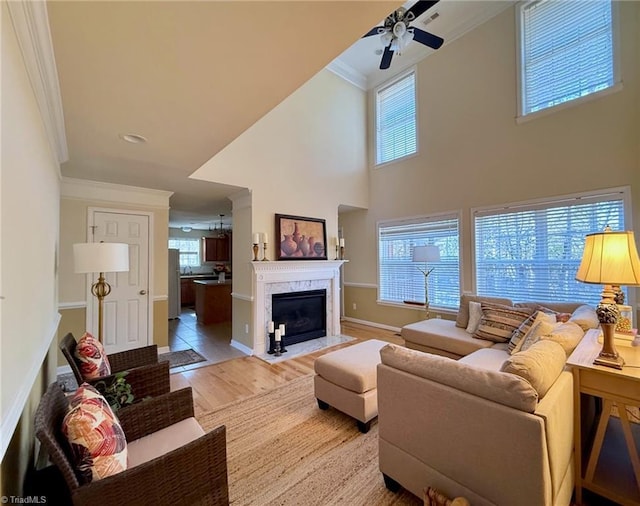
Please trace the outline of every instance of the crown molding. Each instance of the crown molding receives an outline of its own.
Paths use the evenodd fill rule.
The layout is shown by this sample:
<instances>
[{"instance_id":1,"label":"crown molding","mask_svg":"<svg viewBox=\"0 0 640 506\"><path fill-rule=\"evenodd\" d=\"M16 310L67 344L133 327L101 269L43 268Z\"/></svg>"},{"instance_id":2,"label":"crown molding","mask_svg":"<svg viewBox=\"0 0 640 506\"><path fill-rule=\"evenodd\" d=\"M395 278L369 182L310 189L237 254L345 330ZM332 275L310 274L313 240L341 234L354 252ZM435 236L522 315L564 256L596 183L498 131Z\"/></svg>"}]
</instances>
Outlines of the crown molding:
<instances>
[{"instance_id":1,"label":"crown molding","mask_svg":"<svg viewBox=\"0 0 640 506\"><path fill-rule=\"evenodd\" d=\"M348 82L361 89L367 92L367 77L342 61L340 58L336 58L325 68Z\"/></svg>"},{"instance_id":2,"label":"crown molding","mask_svg":"<svg viewBox=\"0 0 640 506\"><path fill-rule=\"evenodd\" d=\"M61 197L80 200L97 201L104 201L142 205L167 209L169 208L169 198L174 192L109 183L64 177L63 176L60 192Z\"/></svg>"},{"instance_id":3,"label":"crown molding","mask_svg":"<svg viewBox=\"0 0 640 506\"><path fill-rule=\"evenodd\" d=\"M250 208L252 205L252 191L248 189L243 189L239 191L232 194L228 198L232 203L232 209L233 211L241 209Z\"/></svg>"},{"instance_id":4,"label":"crown molding","mask_svg":"<svg viewBox=\"0 0 640 506\"><path fill-rule=\"evenodd\" d=\"M68 160L68 151L64 123L63 109L46 5L45 1L11 1L6 2L32 88L35 96L52 150L60 164Z\"/></svg>"}]
</instances>

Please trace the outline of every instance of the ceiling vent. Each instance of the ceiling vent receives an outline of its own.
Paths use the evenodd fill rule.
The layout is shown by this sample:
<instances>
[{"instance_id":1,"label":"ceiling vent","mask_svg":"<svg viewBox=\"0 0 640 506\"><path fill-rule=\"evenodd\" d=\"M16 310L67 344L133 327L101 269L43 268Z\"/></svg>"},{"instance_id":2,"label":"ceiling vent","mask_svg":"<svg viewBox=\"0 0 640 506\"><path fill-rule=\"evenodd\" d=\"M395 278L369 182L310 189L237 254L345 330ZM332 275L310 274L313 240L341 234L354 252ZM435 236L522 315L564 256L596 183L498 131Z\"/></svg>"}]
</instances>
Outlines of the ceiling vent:
<instances>
[{"instance_id":1,"label":"ceiling vent","mask_svg":"<svg viewBox=\"0 0 640 506\"><path fill-rule=\"evenodd\" d=\"M440 15L437 11L423 21L423 25L427 25L436 19L440 17Z\"/></svg>"}]
</instances>

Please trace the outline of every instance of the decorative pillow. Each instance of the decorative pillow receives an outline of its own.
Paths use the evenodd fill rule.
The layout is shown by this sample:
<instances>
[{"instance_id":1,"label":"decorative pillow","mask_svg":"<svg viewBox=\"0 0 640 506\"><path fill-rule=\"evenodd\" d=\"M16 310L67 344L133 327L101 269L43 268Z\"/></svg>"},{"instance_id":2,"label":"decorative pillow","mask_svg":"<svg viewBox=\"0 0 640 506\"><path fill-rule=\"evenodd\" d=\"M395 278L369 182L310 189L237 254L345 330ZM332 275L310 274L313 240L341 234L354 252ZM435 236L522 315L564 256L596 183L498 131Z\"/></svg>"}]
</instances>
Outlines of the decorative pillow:
<instances>
[{"instance_id":1,"label":"decorative pillow","mask_svg":"<svg viewBox=\"0 0 640 506\"><path fill-rule=\"evenodd\" d=\"M552 330L548 333L540 337L540 340L548 340L553 341L561 345L565 352L567 357L572 353L583 337L585 333L579 325L573 322L569 321L564 323L560 322L555 324Z\"/></svg>"},{"instance_id":2,"label":"decorative pillow","mask_svg":"<svg viewBox=\"0 0 640 506\"><path fill-rule=\"evenodd\" d=\"M466 328L466 332L473 334L476 330L478 326L483 315L481 304L480 302L470 301L469 304L469 319L468 324Z\"/></svg>"},{"instance_id":3,"label":"decorative pillow","mask_svg":"<svg viewBox=\"0 0 640 506\"><path fill-rule=\"evenodd\" d=\"M555 322L555 315L546 312L541 310L538 310L527 318L512 334L508 345L508 349L511 354L515 353L521 349L519 345L522 339L530 330L537 318L543 319L549 323Z\"/></svg>"},{"instance_id":4,"label":"decorative pillow","mask_svg":"<svg viewBox=\"0 0 640 506\"><path fill-rule=\"evenodd\" d=\"M126 470L127 466L127 442L119 421L104 398L98 391L87 383L83 383L77 390L70 403L70 409L63 419L62 430L68 441L72 452L72 460L75 466L77 473L85 483L101 479Z\"/></svg>"},{"instance_id":5,"label":"decorative pillow","mask_svg":"<svg viewBox=\"0 0 640 506\"><path fill-rule=\"evenodd\" d=\"M538 305L536 310L549 314L555 315L556 319L556 322L564 322L568 321L571 316L571 313L562 313L544 306L540 305Z\"/></svg>"},{"instance_id":6,"label":"decorative pillow","mask_svg":"<svg viewBox=\"0 0 640 506\"><path fill-rule=\"evenodd\" d=\"M514 354L505 361L500 370L509 373L518 375L528 381L537 392L541 400L563 370L566 362L566 356L564 350L561 345L553 341L546 340L542 340L535 343L528 349Z\"/></svg>"},{"instance_id":7,"label":"decorative pillow","mask_svg":"<svg viewBox=\"0 0 640 506\"><path fill-rule=\"evenodd\" d=\"M78 342L74 354L77 360L82 375L85 380L94 379L100 377L111 375L111 368L102 344L99 340L95 338L89 333L85 332Z\"/></svg>"},{"instance_id":8,"label":"decorative pillow","mask_svg":"<svg viewBox=\"0 0 640 506\"><path fill-rule=\"evenodd\" d=\"M568 321L575 323L581 327L585 332L590 329L597 328L599 325L599 321L595 309L590 306L586 305L582 305L577 308L572 314Z\"/></svg>"},{"instance_id":9,"label":"decorative pillow","mask_svg":"<svg viewBox=\"0 0 640 506\"><path fill-rule=\"evenodd\" d=\"M518 308L485 302L481 302L483 315L479 324L473 336L475 338L492 341L497 343L509 341L514 331L532 314L532 310L528 308Z\"/></svg>"},{"instance_id":10,"label":"decorative pillow","mask_svg":"<svg viewBox=\"0 0 640 506\"><path fill-rule=\"evenodd\" d=\"M465 329L468 325L469 315L469 301L482 302L487 302L505 305L512 305L511 299L495 297L478 296L467 293L461 295L458 312L455 325L458 327Z\"/></svg>"},{"instance_id":11,"label":"decorative pillow","mask_svg":"<svg viewBox=\"0 0 640 506\"><path fill-rule=\"evenodd\" d=\"M555 322L555 318L550 318L542 312L538 312L538 316L528 332L521 339L513 352L514 354L520 351L525 351L535 343L540 340L542 336L549 334L554 328L556 324Z\"/></svg>"}]
</instances>

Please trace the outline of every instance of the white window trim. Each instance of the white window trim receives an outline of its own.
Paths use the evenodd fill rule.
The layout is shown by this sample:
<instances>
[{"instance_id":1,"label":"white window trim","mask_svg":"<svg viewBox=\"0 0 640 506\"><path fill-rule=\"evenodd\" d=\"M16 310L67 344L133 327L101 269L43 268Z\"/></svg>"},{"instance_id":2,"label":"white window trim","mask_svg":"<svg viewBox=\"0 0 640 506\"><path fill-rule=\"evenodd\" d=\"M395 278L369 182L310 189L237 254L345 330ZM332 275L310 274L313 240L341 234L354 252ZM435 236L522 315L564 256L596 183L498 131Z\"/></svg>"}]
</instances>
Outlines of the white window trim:
<instances>
[{"instance_id":1,"label":"white window trim","mask_svg":"<svg viewBox=\"0 0 640 506\"><path fill-rule=\"evenodd\" d=\"M623 87L621 68L620 18L618 1L612 1L613 60L614 85L606 89L566 102L524 115L523 110L522 90L524 69L522 65L524 48L522 22L522 11L525 6L538 0L527 0L518 3L515 9L516 37L516 88L517 107L516 124L522 124L545 116L590 102L621 91Z\"/></svg>"},{"instance_id":2,"label":"white window trim","mask_svg":"<svg viewBox=\"0 0 640 506\"><path fill-rule=\"evenodd\" d=\"M463 255L463 241L464 233L463 212L460 208L459 210L447 211L394 219L380 220L376 222L375 231L376 263L376 275L377 283L376 304L381 305L406 309L417 309L402 303L398 303L381 299L380 291L380 265L379 242L380 226L393 225L420 223L424 221L444 218L447 217L456 217L458 220L459 249L458 253L459 257L459 293L463 293L464 266ZM447 308L441 308L435 305L430 305L430 309L436 310L440 313L445 314L456 314L456 312ZM417 306L418 309L424 312L424 307Z\"/></svg>"},{"instance_id":3,"label":"white window trim","mask_svg":"<svg viewBox=\"0 0 640 506\"><path fill-rule=\"evenodd\" d=\"M417 66L413 65L375 87L372 94L371 104L371 108L373 112L371 124L372 132L371 138L373 139L372 148L370 151L371 158L375 169L387 167L396 163L405 161L416 156L420 153L420 145L419 141L420 135L418 89L418 75ZM389 86L402 79L412 73L414 74L414 88L415 98L414 98L416 114L415 120L416 124L416 150L415 152L396 159L381 163L377 163L377 146L378 142L377 127L377 97L379 90Z\"/></svg>"},{"instance_id":4,"label":"white window trim","mask_svg":"<svg viewBox=\"0 0 640 506\"><path fill-rule=\"evenodd\" d=\"M579 198L602 197L608 195L621 195L624 207L624 217L626 230L634 230L632 221L631 196L631 186L622 186L590 191L516 202L499 205L476 207L470 209L471 243L471 279L472 291L475 295L477 289L476 278L476 252L475 219L476 215L488 214L494 212L513 210L522 207L529 208L533 206L541 206L560 203L564 200L574 200ZM637 303L634 289L630 289L628 304L637 309Z\"/></svg>"}]
</instances>

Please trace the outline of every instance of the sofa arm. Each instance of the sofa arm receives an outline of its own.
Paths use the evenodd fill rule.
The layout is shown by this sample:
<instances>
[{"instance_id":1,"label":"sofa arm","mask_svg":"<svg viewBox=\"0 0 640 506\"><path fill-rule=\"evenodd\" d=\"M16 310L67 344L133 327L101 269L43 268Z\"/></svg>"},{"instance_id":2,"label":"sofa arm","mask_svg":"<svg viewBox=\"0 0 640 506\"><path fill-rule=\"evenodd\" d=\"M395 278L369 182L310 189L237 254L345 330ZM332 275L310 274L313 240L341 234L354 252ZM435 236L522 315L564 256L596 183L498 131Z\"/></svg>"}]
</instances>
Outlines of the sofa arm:
<instances>
[{"instance_id":1,"label":"sofa arm","mask_svg":"<svg viewBox=\"0 0 640 506\"><path fill-rule=\"evenodd\" d=\"M449 495L464 495L470 498L484 498L489 504L539 505L551 503L552 491L545 435L544 420L539 416L495 402L436 381L382 363L378 367L377 391L378 395L379 459L380 470L418 496L426 485L441 486L446 482Z\"/></svg>"},{"instance_id":2,"label":"sofa arm","mask_svg":"<svg viewBox=\"0 0 640 506\"><path fill-rule=\"evenodd\" d=\"M539 403L535 414L545 419L545 431L554 495L556 495L563 480L567 469L572 463L574 447L573 433L574 415L573 378L570 372L564 370L556 380L545 396Z\"/></svg>"}]
</instances>

